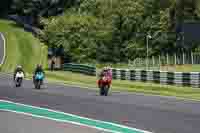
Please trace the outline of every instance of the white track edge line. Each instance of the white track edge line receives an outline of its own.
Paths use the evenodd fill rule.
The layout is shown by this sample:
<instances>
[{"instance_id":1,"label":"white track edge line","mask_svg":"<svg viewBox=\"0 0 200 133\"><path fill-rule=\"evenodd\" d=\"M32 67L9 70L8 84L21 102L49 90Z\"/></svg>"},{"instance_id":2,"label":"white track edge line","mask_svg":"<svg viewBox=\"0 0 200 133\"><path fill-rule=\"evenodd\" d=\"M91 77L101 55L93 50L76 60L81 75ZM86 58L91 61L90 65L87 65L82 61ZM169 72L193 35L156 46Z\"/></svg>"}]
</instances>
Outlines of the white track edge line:
<instances>
[{"instance_id":1,"label":"white track edge line","mask_svg":"<svg viewBox=\"0 0 200 133\"><path fill-rule=\"evenodd\" d=\"M1 37L3 40L4 52L3 58L0 64L0 65L4 65L3 64L5 60L6 52L6 47L5 42L6 44L5 38L3 34L4 33L0 33Z\"/></svg>"},{"instance_id":2,"label":"white track edge line","mask_svg":"<svg viewBox=\"0 0 200 133\"><path fill-rule=\"evenodd\" d=\"M15 111L7 109L0 109L1 111L12 112L17 114L21 114L34 117L39 118L41 118L51 120L58 122L65 123L74 124L75 125L87 127L99 130L108 132L113 133L121 133L119 132L118 132L110 130L97 127L93 126L88 126L90 125L83 124L76 122L74 122L66 120L61 120L48 117L38 115L34 115L30 113L26 113L18 111Z\"/></svg>"},{"instance_id":3,"label":"white track edge line","mask_svg":"<svg viewBox=\"0 0 200 133\"><path fill-rule=\"evenodd\" d=\"M23 106L30 107L37 109L40 109L53 112L58 113L60 113L74 117L76 117L82 119L90 120L103 123L108 124L115 126L121 127L122 128L126 128L132 130L134 130L145 133L154 133L152 132L151 132L135 128L125 126L109 122L103 122L105 121L91 119L84 117L79 116L67 113L60 111L49 109L44 108L40 107L39 107L28 105L23 104L10 101L6 100L0 100L1 101L10 103L14 103L14 104Z\"/></svg>"}]
</instances>

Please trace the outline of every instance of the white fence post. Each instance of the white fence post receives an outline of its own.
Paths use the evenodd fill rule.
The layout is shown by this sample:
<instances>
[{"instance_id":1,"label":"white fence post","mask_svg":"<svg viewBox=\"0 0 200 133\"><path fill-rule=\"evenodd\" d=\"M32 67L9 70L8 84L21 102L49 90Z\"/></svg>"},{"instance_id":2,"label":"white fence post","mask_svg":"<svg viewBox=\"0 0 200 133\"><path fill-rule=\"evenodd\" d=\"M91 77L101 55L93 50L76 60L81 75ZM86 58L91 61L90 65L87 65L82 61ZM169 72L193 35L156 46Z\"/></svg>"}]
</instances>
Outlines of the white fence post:
<instances>
[{"instance_id":1,"label":"white fence post","mask_svg":"<svg viewBox=\"0 0 200 133\"><path fill-rule=\"evenodd\" d=\"M159 54L159 67L161 64L161 58Z\"/></svg>"},{"instance_id":2,"label":"white fence post","mask_svg":"<svg viewBox=\"0 0 200 133\"><path fill-rule=\"evenodd\" d=\"M192 66L194 64L193 53L194 52L191 52L191 56Z\"/></svg>"},{"instance_id":3,"label":"white fence post","mask_svg":"<svg viewBox=\"0 0 200 133\"><path fill-rule=\"evenodd\" d=\"M169 56L167 52L167 66L169 63Z\"/></svg>"},{"instance_id":4,"label":"white fence post","mask_svg":"<svg viewBox=\"0 0 200 133\"><path fill-rule=\"evenodd\" d=\"M185 64L185 55L183 51L183 64Z\"/></svg>"},{"instance_id":5,"label":"white fence post","mask_svg":"<svg viewBox=\"0 0 200 133\"><path fill-rule=\"evenodd\" d=\"M175 66L177 62L176 54L176 52L174 58L175 56Z\"/></svg>"},{"instance_id":6,"label":"white fence post","mask_svg":"<svg viewBox=\"0 0 200 133\"><path fill-rule=\"evenodd\" d=\"M153 64L153 68L155 64L154 56L152 56Z\"/></svg>"}]
</instances>

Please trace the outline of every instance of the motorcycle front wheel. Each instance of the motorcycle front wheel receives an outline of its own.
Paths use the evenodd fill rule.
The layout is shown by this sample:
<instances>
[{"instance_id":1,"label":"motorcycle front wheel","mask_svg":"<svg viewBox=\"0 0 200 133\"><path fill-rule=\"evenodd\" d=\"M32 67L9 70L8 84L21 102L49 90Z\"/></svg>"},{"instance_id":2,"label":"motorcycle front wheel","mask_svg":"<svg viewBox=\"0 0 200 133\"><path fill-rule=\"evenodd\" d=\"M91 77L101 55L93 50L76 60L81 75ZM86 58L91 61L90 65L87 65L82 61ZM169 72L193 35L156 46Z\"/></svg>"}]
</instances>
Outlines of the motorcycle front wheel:
<instances>
[{"instance_id":1,"label":"motorcycle front wheel","mask_svg":"<svg viewBox=\"0 0 200 133\"><path fill-rule=\"evenodd\" d=\"M101 87L100 90L100 96L103 96L105 92L104 87Z\"/></svg>"},{"instance_id":2,"label":"motorcycle front wheel","mask_svg":"<svg viewBox=\"0 0 200 133\"><path fill-rule=\"evenodd\" d=\"M22 79L16 79L15 84L16 87L21 87L22 81Z\"/></svg>"},{"instance_id":3,"label":"motorcycle front wheel","mask_svg":"<svg viewBox=\"0 0 200 133\"><path fill-rule=\"evenodd\" d=\"M104 95L107 96L108 96L109 90L109 86L107 84L104 88Z\"/></svg>"}]
</instances>

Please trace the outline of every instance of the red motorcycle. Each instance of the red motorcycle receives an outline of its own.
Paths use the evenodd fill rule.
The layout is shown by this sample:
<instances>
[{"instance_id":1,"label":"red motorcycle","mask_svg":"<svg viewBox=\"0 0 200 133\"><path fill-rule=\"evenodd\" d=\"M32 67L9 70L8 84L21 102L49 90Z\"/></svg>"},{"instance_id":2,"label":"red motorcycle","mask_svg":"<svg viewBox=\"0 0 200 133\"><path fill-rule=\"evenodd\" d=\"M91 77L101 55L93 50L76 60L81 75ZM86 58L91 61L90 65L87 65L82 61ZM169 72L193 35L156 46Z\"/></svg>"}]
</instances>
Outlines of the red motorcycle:
<instances>
[{"instance_id":1,"label":"red motorcycle","mask_svg":"<svg viewBox=\"0 0 200 133\"><path fill-rule=\"evenodd\" d=\"M104 76L98 80L98 84L100 91L100 95L103 96L107 96L109 91L112 80L113 79L108 76Z\"/></svg>"}]
</instances>

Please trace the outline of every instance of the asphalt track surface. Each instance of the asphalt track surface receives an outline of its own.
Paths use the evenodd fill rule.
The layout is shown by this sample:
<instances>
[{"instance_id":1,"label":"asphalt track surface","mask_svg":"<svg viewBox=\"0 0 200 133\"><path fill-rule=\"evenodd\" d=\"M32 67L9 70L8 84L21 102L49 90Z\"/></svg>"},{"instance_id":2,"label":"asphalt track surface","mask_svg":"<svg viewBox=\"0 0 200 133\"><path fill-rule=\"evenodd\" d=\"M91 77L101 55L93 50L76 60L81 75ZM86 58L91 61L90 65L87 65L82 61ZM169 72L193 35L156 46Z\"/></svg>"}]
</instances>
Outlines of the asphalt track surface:
<instances>
[{"instance_id":1,"label":"asphalt track surface","mask_svg":"<svg viewBox=\"0 0 200 133\"><path fill-rule=\"evenodd\" d=\"M154 133L199 133L200 129L199 122L200 124L200 102L178 100L174 98L163 97L153 96L148 96L136 94L120 93L112 93L112 95L105 97L98 96L98 92L91 90L83 89L76 87L69 87L58 85L48 84L46 89L38 90L33 89L33 85L31 81L25 81L23 88L14 88L10 77L0 75L0 99L36 106L57 110L72 114L78 115L84 117L100 120L111 122L128 126L144 130L150 131ZM0 120L2 123L2 118Z\"/></svg>"},{"instance_id":2,"label":"asphalt track surface","mask_svg":"<svg viewBox=\"0 0 200 133\"><path fill-rule=\"evenodd\" d=\"M3 39L0 34L0 65L3 59L3 56L4 56L4 44L3 43L5 43L3 42ZM1 34L1 33L0 33Z\"/></svg>"},{"instance_id":3,"label":"asphalt track surface","mask_svg":"<svg viewBox=\"0 0 200 133\"><path fill-rule=\"evenodd\" d=\"M0 119L1 117L0 124L0 132L3 133L101 133L101 131L95 129L82 126L79 126L66 123L57 122L52 120L42 119L24 115L22 114L11 113L11 112L0 111Z\"/></svg>"}]
</instances>

